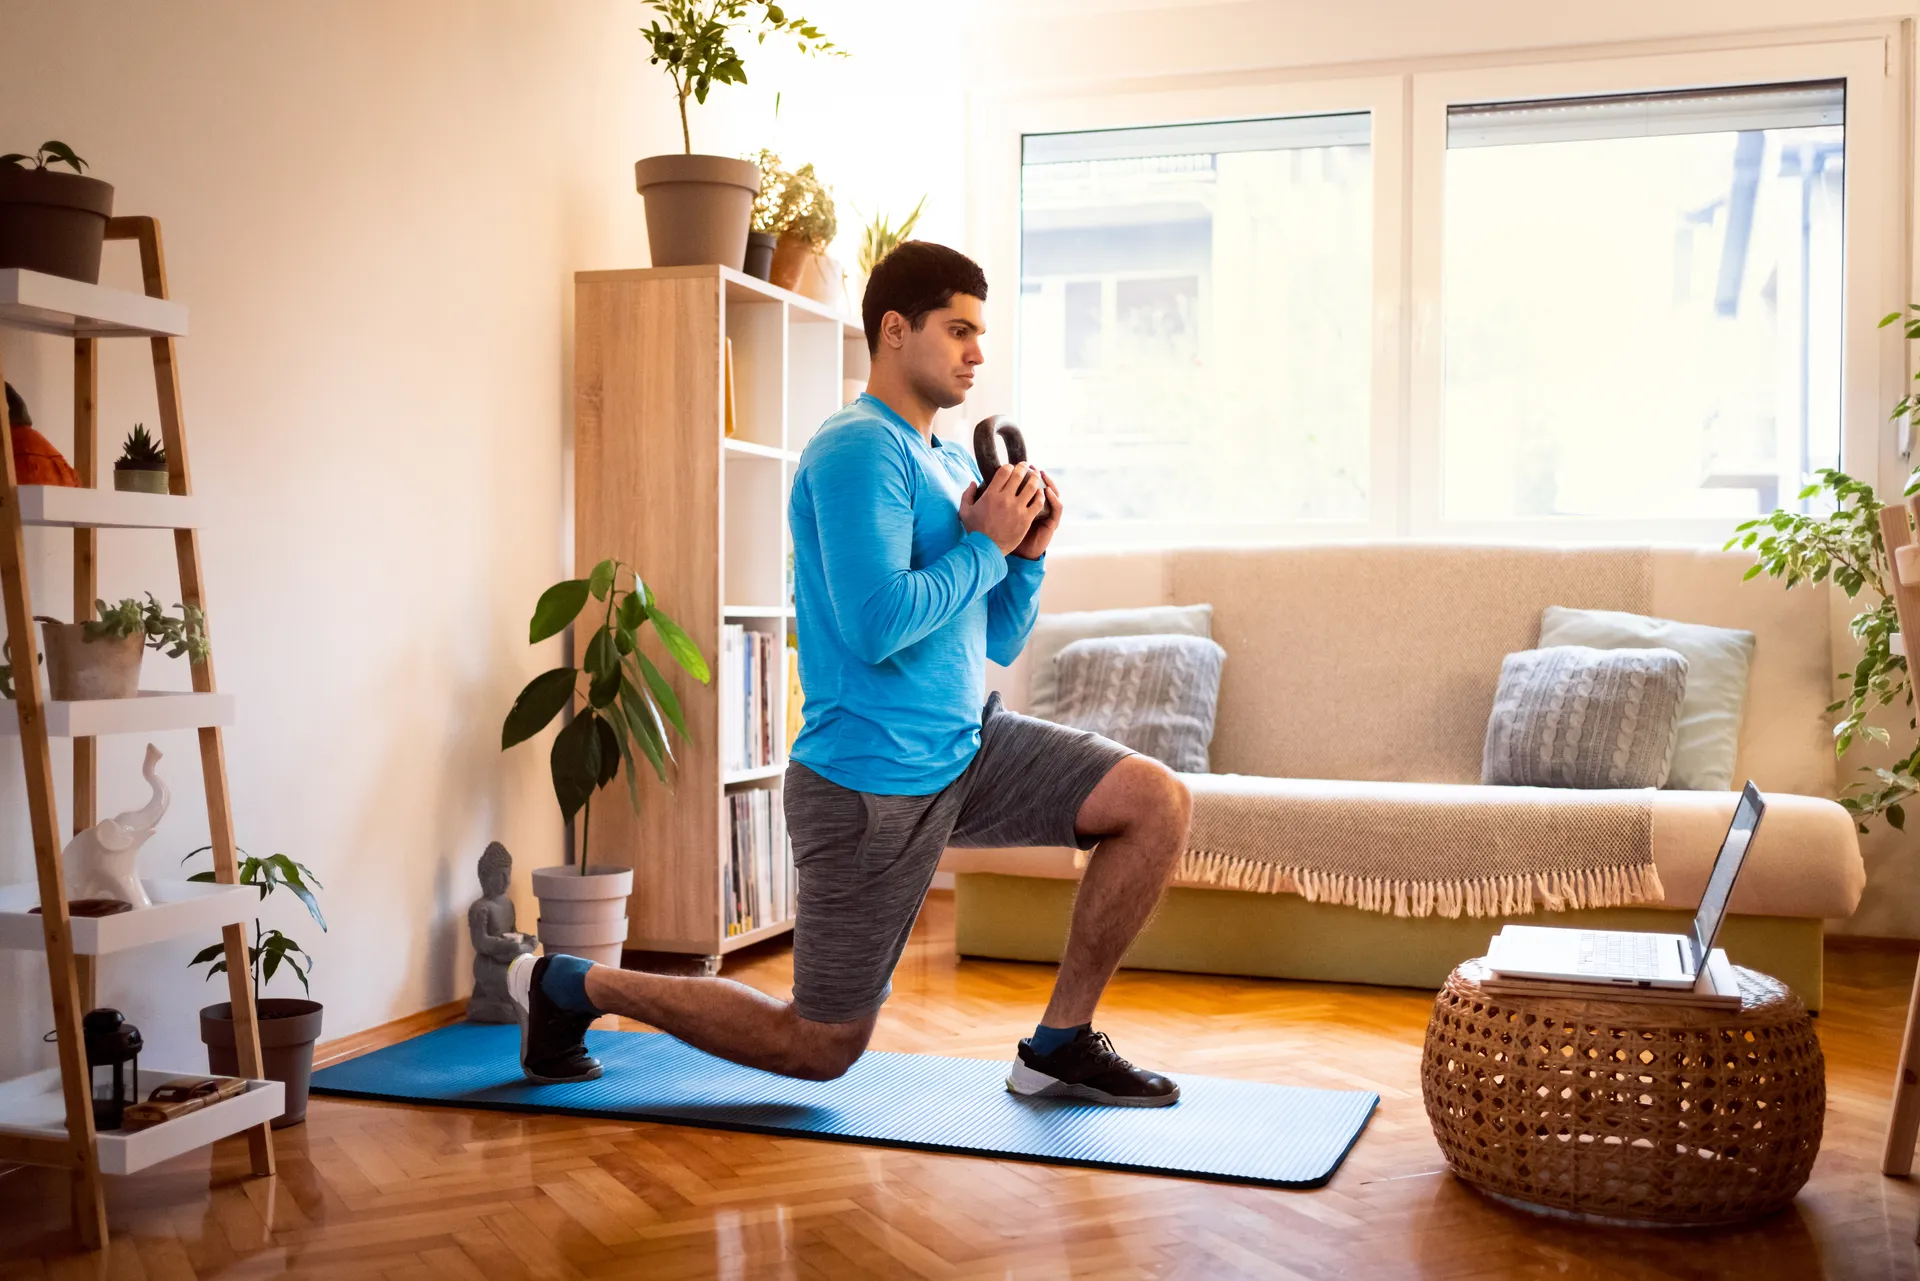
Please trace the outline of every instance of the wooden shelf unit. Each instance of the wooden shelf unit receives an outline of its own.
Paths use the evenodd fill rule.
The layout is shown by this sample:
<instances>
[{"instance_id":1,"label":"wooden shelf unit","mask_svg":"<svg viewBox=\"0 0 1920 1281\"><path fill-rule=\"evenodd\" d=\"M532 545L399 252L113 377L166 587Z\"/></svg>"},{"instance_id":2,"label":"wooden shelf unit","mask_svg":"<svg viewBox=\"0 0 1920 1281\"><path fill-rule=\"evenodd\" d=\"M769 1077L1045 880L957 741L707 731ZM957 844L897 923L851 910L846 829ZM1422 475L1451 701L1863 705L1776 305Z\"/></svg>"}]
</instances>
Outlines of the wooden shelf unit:
<instances>
[{"instance_id":1,"label":"wooden shelf unit","mask_svg":"<svg viewBox=\"0 0 1920 1281\"><path fill-rule=\"evenodd\" d=\"M14 468L9 417L0 409L0 587L16 679L16 701L0 705L0 736L18 739L37 875L32 885L0 887L0 946L44 950L51 990L58 1067L0 1084L0 1161L63 1167L71 1176L73 1218L81 1245L98 1250L109 1234L102 1174L127 1174L229 1135L245 1133L254 1175L276 1172L269 1122L284 1109L283 1089L264 1078L244 927L255 892L240 886L221 728L233 720L232 697L217 693L211 659L191 662L192 693L145 692L133 699L55 702L46 697L25 547L26 526L69 528L73 536L72 617L81 622L94 616L99 528L170 530L179 574L179 601L205 611L207 605L183 414L176 340L187 328L186 307L169 299L160 226L150 217L109 219L106 238L137 242L145 292L137 293L15 269L0 269L0 326L72 339L75 418L73 461L82 489L21 487ZM93 1002L97 956L215 927L221 930L241 1073L251 1081L246 1094L136 1134L95 1132L80 1021ZM197 729L216 884L146 882L156 904L109 918L74 920L68 913L51 740L70 738L73 764L72 830L77 833L96 822L97 735L185 728ZM170 491L166 496L98 490L98 341L108 338L145 338L149 342ZM140 1087L158 1084L170 1074L141 1070ZM200 982L182 971L179 981L197 990Z\"/></svg>"},{"instance_id":2,"label":"wooden shelf unit","mask_svg":"<svg viewBox=\"0 0 1920 1281\"><path fill-rule=\"evenodd\" d=\"M793 620L788 577L787 497L800 453L817 427L844 404L843 388L867 379L868 354L859 321L728 268L711 266L577 273L575 342L575 549L579 574L611 555L638 569L663 607L714 662L725 622L770 633L784 645ZM721 758L719 678L704 686L662 663L685 712L692 741L682 744L671 792L644 770L638 818L618 785L598 795L591 825L591 861L634 868L627 948L717 957L792 928L777 921L729 938L725 934L722 897L730 840L726 795L743 787L779 788L785 760L757 770L728 772ZM724 361L732 340L736 435L725 437ZM774 718L777 740L784 744L785 680L777 679Z\"/></svg>"}]
</instances>

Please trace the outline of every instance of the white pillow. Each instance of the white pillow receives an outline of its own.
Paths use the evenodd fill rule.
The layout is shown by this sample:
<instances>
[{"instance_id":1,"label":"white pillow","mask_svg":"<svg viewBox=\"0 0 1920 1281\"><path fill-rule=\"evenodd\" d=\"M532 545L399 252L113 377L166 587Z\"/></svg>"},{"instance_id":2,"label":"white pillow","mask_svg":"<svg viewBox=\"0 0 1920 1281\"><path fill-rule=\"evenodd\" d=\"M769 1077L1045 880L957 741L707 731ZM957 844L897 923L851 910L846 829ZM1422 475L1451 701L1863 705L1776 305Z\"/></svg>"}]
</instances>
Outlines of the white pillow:
<instances>
[{"instance_id":1,"label":"white pillow","mask_svg":"<svg viewBox=\"0 0 1920 1281\"><path fill-rule=\"evenodd\" d=\"M1670 648L1687 659L1687 676L1667 788L1688 790L1725 790L1733 788L1739 736L1756 638L1753 632L1680 622L1608 610L1587 610L1550 606L1543 612L1539 648L1576 645L1602 649Z\"/></svg>"},{"instance_id":2,"label":"white pillow","mask_svg":"<svg viewBox=\"0 0 1920 1281\"><path fill-rule=\"evenodd\" d=\"M1161 634L1210 637L1212 604L1188 606L1159 606L1039 615L1025 651L1031 660L1031 672L1028 714L1045 719L1055 719L1057 692L1056 655L1067 645L1080 639Z\"/></svg>"}]
</instances>

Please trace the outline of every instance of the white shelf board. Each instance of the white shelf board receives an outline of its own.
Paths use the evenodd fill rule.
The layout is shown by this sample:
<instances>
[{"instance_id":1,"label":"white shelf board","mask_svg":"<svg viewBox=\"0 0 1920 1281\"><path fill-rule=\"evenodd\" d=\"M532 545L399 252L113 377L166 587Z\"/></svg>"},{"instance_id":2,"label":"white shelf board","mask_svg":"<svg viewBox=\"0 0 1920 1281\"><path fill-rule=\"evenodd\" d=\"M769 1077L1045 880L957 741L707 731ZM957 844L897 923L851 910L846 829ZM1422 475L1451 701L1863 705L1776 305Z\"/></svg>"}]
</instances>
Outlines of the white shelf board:
<instances>
[{"instance_id":1,"label":"white shelf board","mask_svg":"<svg viewBox=\"0 0 1920 1281\"><path fill-rule=\"evenodd\" d=\"M161 495L103 489L32 485L18 488L22 520L25 525L73 528L136 528L183 529L200 527L201 507L197 499L190 496Z\"/></svg>"},{"instance_id":2,"label":"white shelf board","mask_svg":"<svg viewBox=\"0 0 1920 1281\"><path fill-rule=\"evenodd\" d=\"M0 268L0 326L72 337L178 337L187 334L187 308L181 303L18 268Z\"/></svg>"},{"instance_id":3,"label":"white shelf board","mask_svg":"<svg viewBox=\"0 0 1920 1281\"><path fill-rule=\"evenodd\" d=\"M746 770L728 771L723 774L723 785L731 785L778 777L784 774L787 763L783 760L770 765Z\"/></svg>"},{"instance_id":4,"label":"white shelf board","mask_svg":"<svg viewBox=\"0 0 1920 1281\"><path fill-rule=\"evenodd\" d=\"M728 618L782 618L790 611L779 606L765 605L732 605L723 607L723 615Z\"/></svg>"},{"instance_id":5,"label":"white shelf board","mask_svg":"<svg viewBox=\"0 0 1920 1281\"><path fill-rule=\"evenodd\" d=\"M284 1086L278 1081L251 1080L245 1092L176 1119L139 1131L106 1131L97 1133L95 1142L102 1173L119 1175L131 1174L273 1119L285 1110ZM0 1083L0 1132L36 1138L66 1140L67 1134L64 1099L57 1067ZM203 1078L207 1072L150 1069L143 1065L138 1072L139 1097L144 1100L152 1090L180 1077Z\"/></svg>"},{"instance_id":6,"label":"white shelf board","mask_svg":"<svg viewBox=\"0 0 1920 1281\"><path fill-rule=\"evenodd\" d=\"M50 701L45 704L48 735L61 738L86 737L232 725L235 717L234 697L230 694L146 691L131 699L72 701ZM0 737L18 737L17 705L8 700L0 703Z\"/></svg>"},{"instance_id":7,"label":"white shelf board","mask_svg":"<svg viewBox=\"0 0 1920 1281\"><path fill-rule=\"evenodd\" d=\"M100 918L70 917L70 932L76 954L103 955L186 935L214 935L222 926L250 919L258 909L259 893L253 886L199 883L183 880L141 880L154 905ZM30 883L0 886L0 948L40 951L44 946L43 918L29 911L41 902L37 884Z\"/></svg>"},{"instance_id":8,"label":"white shelf board","mask_svg":"<svg viewBox=\"0 0 1920 1281\"><path fill-rule=\"evenodd\" d=\"M724 438L723 449L726 453L743 456L791 462L797 462L800 455L796 452L733 438Z\"/></svg>"}]
</instances>

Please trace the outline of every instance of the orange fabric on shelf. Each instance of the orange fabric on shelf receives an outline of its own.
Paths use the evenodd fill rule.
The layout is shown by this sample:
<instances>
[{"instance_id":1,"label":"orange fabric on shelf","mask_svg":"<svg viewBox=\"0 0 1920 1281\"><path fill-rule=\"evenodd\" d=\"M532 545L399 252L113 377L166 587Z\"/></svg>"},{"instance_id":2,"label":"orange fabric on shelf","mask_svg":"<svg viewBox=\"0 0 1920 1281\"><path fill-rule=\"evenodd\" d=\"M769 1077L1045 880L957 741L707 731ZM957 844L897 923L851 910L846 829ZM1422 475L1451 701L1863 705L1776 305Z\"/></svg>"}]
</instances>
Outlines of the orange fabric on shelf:
<instances>
[{"instance_id":1,"label":"orange fabric on shelf","mask_svg":"<svg viewBox=\"0 0 1920 1281\"><path fill-rule=\"evenodd\" d=\"M79 488L79 478L55 446L33 427L17 424L12 427L13 452L17 483L23 485L42 485Z\"/></svg>"}]
</instances>

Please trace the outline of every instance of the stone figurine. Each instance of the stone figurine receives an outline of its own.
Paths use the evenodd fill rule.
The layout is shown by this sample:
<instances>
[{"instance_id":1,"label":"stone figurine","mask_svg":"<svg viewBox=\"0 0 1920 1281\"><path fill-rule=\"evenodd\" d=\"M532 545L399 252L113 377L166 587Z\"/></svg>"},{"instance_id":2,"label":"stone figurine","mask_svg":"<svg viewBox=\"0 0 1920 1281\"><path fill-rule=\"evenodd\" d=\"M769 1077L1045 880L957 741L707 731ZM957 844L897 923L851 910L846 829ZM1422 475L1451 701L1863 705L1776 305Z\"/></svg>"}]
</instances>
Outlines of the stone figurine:
<instances>
[{"instance_id":1,"label":"stone figurine","mask_svg":"<svg viewBox=\"0 0 1920 1281\"><path fill-rule=\"evenodd\" d=\"M466 1015L469 1021L484 1023L517 1023L518 1011L507 990L507 970L514 958L535 951L538 943L532 936L515 931L515 908L506 894L511 880L512 856L498 841L489 844L478 860L478 874L483 894L469 909L468 922L475 955L473 965L473 988Z\"/></svg>"},{"instance_id":2,"label":"stone figurine","mask_svg":"<svg viewBox=\"0 0 1920 1281\"><path fill-rule=\"evenodd\" d=\"M153 905L137 875L135 865L139 849L154 832L170 804L170 790L156 772L163 753L149 743L142 772L153 792L146 806L103 820L75 836L65 850L69 892L75 898L107 898L124 900L137 909Z\"/></svg>"}]
</instances>

